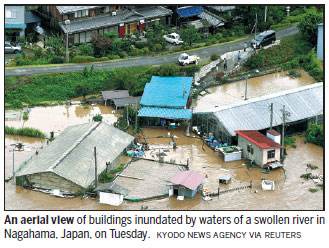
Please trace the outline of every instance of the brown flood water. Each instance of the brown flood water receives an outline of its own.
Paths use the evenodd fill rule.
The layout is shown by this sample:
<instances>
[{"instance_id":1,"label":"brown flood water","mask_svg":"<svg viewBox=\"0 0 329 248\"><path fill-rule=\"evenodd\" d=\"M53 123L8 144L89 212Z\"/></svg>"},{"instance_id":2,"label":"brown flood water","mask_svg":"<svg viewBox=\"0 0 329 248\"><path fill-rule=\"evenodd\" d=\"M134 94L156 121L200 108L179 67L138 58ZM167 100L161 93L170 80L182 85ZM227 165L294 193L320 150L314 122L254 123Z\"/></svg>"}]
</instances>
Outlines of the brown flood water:
<instances>
[{"instance_id":1,"label":"brown flood water","mask_svg":"<svg viewBox=\"0 0 329 248\"><path fill-rule=\"evenodd\" d=\"M287 72L282 72L248 79L247 88L247 97L248 99L279 92L290 89L308 85L316 82L313 78L309 76L307 72L301 70L301 77L293 79L286 75ZM210 88L211 94L206 95L202 97L200 95L195 105L195 111L202 111L226 104L228 104L244 100L245 90L245 80L234 82L223 85Z\"/></svg>"},{"instance_id":2,"label":"brown flood water","mask_svg":"<svg viewBox=\"0 0 329 248\"><path fill-rule=\"evenodd\" d=\"M197 171L208 176L203 183L204 187L214 191L218 189L218 178L223 175L232 175L232 182L228 185L220 185L221 190L249 185L252 180L254 188L234 191L215 197L210 201L204 201L199 193L192 199L186 199L180 202L173 196L169 198L144 202L132 202L124 201L121 206L115 207L98 203L95 199L84 198L64 199L25 189L15 185L13 181L5 183L5 210L11 210L22 209L37 210L41 209L46 210L140 210L142 205L146 206L150 209L163 210L263 210L271 209L286 210L323 210L323 190L313 193L309 192L308 188L315 188L313 181L300 179L300 175L306 173L306 164L310 163L319 167L313 174L323 174L323 148L308 143L304 144L304 138L296 137L297 148L288 148L288 153L284 166L286 171L285 176L281 169L272 171L269 175L263 174L259 168L247 169L243 161L224 162L222 156L212 150L197 137L184 137L184 128L170 129L170 134L178 136L176 140L177 149L172 151L169 156L175 159L176 163L185 163L189 158L190 169ZM58 133L66 127L91 121L92 116L100 112L107 123L114 123L119 115L112 113L113 108L97 105L88 110L80 106L73 106L39 107L33 108L28 121L6 121L6 125L18 127L25 126L37 128L48 134L51 130ZM248 98L264 95L313 83L314 81L306 72L302 72L302 78L291 79L283 72L248 80ZM245 80L238 82L212 88L213 93L198 99L197 106L201 108L216 104L226 104L243 100ZM15 152L15 168L17 169L21 163L32 156L36 151L47 145L41 139L5 135L5 178L12 175L12 154L10 144L20 142L29 145L32 151ZM144 128L144 134L149 137L168 135L168 130L164 128ZM260 185L262 177L271 180L275 180L275 191L262 191ZM148 142L158 147L169 147L170 139L162 138L158 139L149 139ZM124 157L121 163L127 162L128 158Z\"/></svg>"},{"instance_id":3,"label":"brown flood water","mask_svg":"<svg viewBox=\"0 0 329 248\"><path fill-rule=\"evenodd\" d=\"M111 111L115 111L111 106L97 105L91 106L87 109L80 105L58 105L60 106L46 107L32 107L29 115L29 119L25 121L24 120L18 121L5 121L5 125L12 126L17 128L24 127L28 127L37 128L45 133L49 136L49 132L54 131L56 134L65 129L66 127L79 124L90 122L92 121L92 117L97 114L101 114L103 117L103 121L110 124L114 123L120 115Z\"/></svg>"},{"instance_id":4,"label":"brown flood water","mask_svg":"<svg viewBox=\"0 0 329 248\"><path fill-rule=\"evenodd\" d=\"M312 193L307 190L315 187L312 181L305 181L298 177L306 172L306 164L310 163L320 167L312 173L323 174L323 148L308 143L304 144L303 138L296 137L297 149L289 148L287 158L285 162L286 178L282 170L273 170L269 175L263 174L259 168L247 169L243 161L224 162L222 157L205 145L202 150L202 142L199 138L185 137L183 129L172 129L171 134L179 137L176 141L178 147L175 152L176 162L183 161L190 160L190 169L197 171L208 176L203 183L204 187L217 192L218 185L217 180L222 175L232 175L232 182L228 185L220 185L221 190L249 185L251 179L253 183L253 189L245 189L222 194L218 197L213 197L212 201L204 201L199 193L192 199L187 198L183 201L178 201L175 197L136 203L125 201L118 207L100 204L95 200L87 198L62 199L42 193L29 190L14 185L12 181L5 184L5 208L8 209L81 210L140 210L142 205L146 206L150 209L163 210L246 210L263 209L300 210L304 209L321 210L323 206L323 191ZM30 144L32 152L15 152L15 167L28 158L38 149L45 145L39 140L32 138L22 141ZM12 154L9 150L11 146L7 145L5 155L5 177L11 176L12 168ZM275 191L262 191L260 185L262 177L271 180L275 180ZM148 128L143 130L146 136L152 136L167 135L168 129ZM169 144L169 138L148 140L151 144L162 147ZM17 141L6 135L6 145ZM121 161L126 162L127 156Z\"/></svg>"}]
</instances>

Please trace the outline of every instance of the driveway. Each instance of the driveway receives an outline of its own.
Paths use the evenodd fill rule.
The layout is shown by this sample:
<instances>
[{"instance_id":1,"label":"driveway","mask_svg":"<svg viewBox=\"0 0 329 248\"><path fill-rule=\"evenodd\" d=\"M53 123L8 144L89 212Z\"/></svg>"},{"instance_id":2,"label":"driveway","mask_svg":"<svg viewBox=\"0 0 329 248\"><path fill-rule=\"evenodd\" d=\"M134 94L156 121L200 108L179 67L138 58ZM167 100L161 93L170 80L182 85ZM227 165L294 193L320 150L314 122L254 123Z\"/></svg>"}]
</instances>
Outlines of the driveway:
<instances>
[{"instance_id":1,"label":"driveway","mask_svg":"<svg viewBox=\"0 0 329 248\"><path fill-rule=\"evenodd\" d=\"M176 63L178 55L176 54L172 54L170 55L161 56L157 57L147 57L133 58L125 60L120 61L110 62L94 63L94 69L106 69L128 67L137 66L154 65L158 65L170 63ZM64 72L81 71L87 66L90 68L92 64L69 64L71 65L56 66L34 67L28 67L16 69L5 68L5 76L15 76L31 74L53 73L56 72ZM250 43L250 39L244 40L212 47L204 48L191 52L191 54L195 54L201 57L201 61L208 60L211 55L215 53L219 55L225 54L225 53L241 49L242 51L244 42ZM283 38L289 36L297 34L299 32L296 26L287 28L277 31L277 39Z\"/></svg>"}]
</instances>

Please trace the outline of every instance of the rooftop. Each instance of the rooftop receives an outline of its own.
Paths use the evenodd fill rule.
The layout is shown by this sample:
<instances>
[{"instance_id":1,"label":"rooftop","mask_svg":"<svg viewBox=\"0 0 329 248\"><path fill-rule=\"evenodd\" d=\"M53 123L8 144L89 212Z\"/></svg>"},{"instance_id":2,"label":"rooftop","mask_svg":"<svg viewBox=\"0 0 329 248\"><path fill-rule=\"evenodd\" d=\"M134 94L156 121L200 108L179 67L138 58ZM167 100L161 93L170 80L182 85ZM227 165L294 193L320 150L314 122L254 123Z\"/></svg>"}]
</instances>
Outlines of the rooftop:
<instances>
[{"instance_id":1,"label":"rooftop","mask_svg":"<svg viewBox=\"0 0 329 248\"><path fill-rule=\"evenodd\" d=\"M37 156L31 160L21 170L17 172L16 176L31 175L29 174L51 172L72 182L86 189L95 179L94 170L94 147L97 147L97 158L98 174L106 169L106 162L113 162L121 153L134 139L134 137L108 124L101 122L94 122L79 125L71 126L67 128Z\"/></svg>"},{"instance_id":2,"label":"rooftop","mask_svg":"<svg viewBox=\"0 0 329 248\"><path fill-rule=\"evenodd\" d=\"M76 11L90 9L99 8L102 6L56 6L57 9L60 14L64 14L71 13Z\"/></svg>"},{"instance_id":3,"label":"rooftop","mask_svg":"<svg viewBox=\"0 0 329 248\"><path fill-rule=\"evenodd\" d=\"M256 145L261 148L265 149L272 148L281 148L280 144L279 144L275 142L271 139L266 136L255 130L242 130L238 131L235 131L236 133L245 138L252 143Z\"/></svg>"},{"instance_id":4,"label":"rooftop","mask_svg":"<svg viewBox=\"0 0 329 248\"><path fill-rule=\"evenodd\" d=\"M285 104L285 110L290 114L287 119L287 123L293 122L309 118L323 114L323 83L313 83L313 84L284 91L277 93L254 98L248 100L226 105L216 108L209 109L208 111L194 112L196 114L208 114L212 113L221 123L228 132L233 136L235 136L235 130L260 130L269 128L270 120L269 107L272 102L273 104L273 126L277 126L282 124L282 108Z\"/></svg>"},{"instance_id":5,"label":"rooftop","mask_svg":"<svg viewBox=\"0 0 329 248\"><path fill-rule=\"evenodd\" d=\"M181 185L192 190L195 190L202 182L205 178L205 176L197 172L193 171L180 171L170 180L172 184Z\"/></svg>"},{"instance_id":6,"label":"rooftop","mask_svg":"<svg viewBox=\"0 0 329 248\"><path fill-rule=\"evenodd\" d=\"M192 113L190 109L179 109L171 108L153 107L142 107L139 112L138 116L141 117L156 117L170 119L191 119L192 115Z\"/></svg>"},{"instance_id":7,"label":"rooftop","mask_svg":"<svg viewBox=\"0 0 329 248\"><path fill-rule=\"evenodd\" d=\"M112 91L103 91L101 92L104 100L118 99L123 98L129 98L130 94L129 96L129 91L127 90L114 90Z\"/></svg>"},{"instance_id":8,"label":"rooftop","mask_svg":"<svg viewBox=\"0 0 329 248\"><path fill-rule=\"evenodd\" d=\"M147 83L145 86L143 95L141 100L141 104L145 106L156 107L175 107L182 108L186 107L187 102L189 95L190 90L192 83L192 77L165 77L153 76L150 83Z\"/></svg>"},{"instance_id":9,"label":"rooftop","mask_svg":"<svg viewBox=\"0 0 329 248\"><path fill-rule=\"evenodd\" d=\"M136 10L128 9L118 13L114 16L110 13L106 15L102 15L94 17L88 17L83 19L77 20L72 20L68 28L70 33L78 32L95 29L99 28L112 26L121 24L122 23L128 23L136 21L165 16L171 15L172 11L161 6L146 6L148 7L138 9L138 13ZM62 21L59 25L63 32L66 33L67 31L65 24ZM91 7L98 7L96 6L88 6ZM69 6L63 6L66 7L71 7Z\"/></svg>"}]
</instances>

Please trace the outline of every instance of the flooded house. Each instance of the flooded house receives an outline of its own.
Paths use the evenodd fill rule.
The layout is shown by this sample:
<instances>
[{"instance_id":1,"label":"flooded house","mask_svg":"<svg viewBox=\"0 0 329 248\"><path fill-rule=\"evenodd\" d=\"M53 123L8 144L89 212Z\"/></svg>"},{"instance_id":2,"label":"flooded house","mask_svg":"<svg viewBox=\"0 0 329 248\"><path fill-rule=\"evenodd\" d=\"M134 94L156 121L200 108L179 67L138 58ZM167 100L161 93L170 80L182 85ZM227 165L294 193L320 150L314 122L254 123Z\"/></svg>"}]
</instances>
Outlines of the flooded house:
<instances>
[{"instance_id":1,"label":"flooded house","mask_svg":"<svg viewBox=\"0 0 329 248\"><path fill-rule=\"evenodd\" d=\"M88 187L94 184L96 171L98 176L102 171L112 169L121 159L125 151L134 142L134 137L108 124L101 122L92 122L68 127L37 155L30 160L21 168L16 173L16 184L29 188L34 188L46 191L48 193L55 191L61 194L74 194L78 192L85 192ZM95 164L95 158L96 156L97 170ZM96 155L94 150L96 146Z\"/></svg>"},{"instance_id":2,"label":"flooded house","mask_svg":"<svg viewBox=\"0 0 329 248\"><path fill-rule=\"evenodd\" d=\"M144 92L140 103L142 106L138 114L141 124L147 126L166 126L173 125L181 121L189 121L192 117L192 111L189 109L192 101L192 97L190 93L193 77L165 77L153 76L150 82L145 85Z\"/></svg>"},{"instance_id":3,"label":"flooded house","mask_svg":"<svg viewBox=\"0 0 329 248\"><path fill-rule=\"evenodd\" d=\"M205 178L205 176L195 171L179 171L170 181L171 185L169 189L169 195L173 195L174 194L178 195L177 199L182 200L185 198L183 197L193 198L198 191L202 189L202 182Z\"/></svg>"},{"instance_id":4,"label":"flooded house","mask_svg":"<svg viewBox=\"0 0 329 248\"><path fill-rule=\"evenodd\" d=\"M239 130L234 132L237 134L238 146L242 148L244 158L252 160L256 164L263 167L266 164L278 161L280 161L280 151L281 145L268 137L255 130Z\"/></svg>"},{"instance_id":5,"label":"flooded house","mask_svg":"<svg viewBox=\"0 0 329 248\"><path fill-rule=\"evenodd\" d=\"M134 97L129 95L129 94L128 90L114 90L112 91L101 91L102 95L105 105L110 105L115 106L116 110L119 108L125 107L126 106L131 105L136 108L138 108L141 98L140 96Z\"/></svg>"},{"instance_id":6,"label":"flooded house","mask_svg":"<svg viewBox=\"0 0 329 248\"><path fill-rule=\"evenodd\" d=\"M193 113L193 126L198 126L202 133L208 134L212 133L215 139L221 142L229 144L236 143L236 135L235 130L256 130L261 131L270 128L271 122L271 114L270 107L273 103L272 127L276 127L282 125L283 109L285 105L286 117L286 121L291 132L298 129L306 130L308 122L315 122L321 125L323 117L323 83L315 83L310 85L287 90L276 93L254 98L247 100L221 106L207 110Z\"/></svg>"}]
</instances>

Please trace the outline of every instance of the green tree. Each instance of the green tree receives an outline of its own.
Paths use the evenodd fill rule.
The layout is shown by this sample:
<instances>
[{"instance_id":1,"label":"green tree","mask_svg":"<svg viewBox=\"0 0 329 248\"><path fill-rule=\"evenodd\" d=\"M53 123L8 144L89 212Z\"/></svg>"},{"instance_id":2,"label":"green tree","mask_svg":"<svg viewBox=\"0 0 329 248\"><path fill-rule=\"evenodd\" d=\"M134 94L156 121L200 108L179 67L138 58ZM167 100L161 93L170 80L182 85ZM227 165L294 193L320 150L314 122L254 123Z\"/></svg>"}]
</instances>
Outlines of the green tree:
<instances>
[{"instance_id":1,"label":"green tree","mask_svg":"<svg viewBox=\"0 0 329 248\"><path fill-rule=\"evenodd\" d=\"M58 56L63 56L64 52L63 54L64 49L63 36L55 36L48 38L45 42L45 46L50 47L51 53L52 53Z\"/></svg>"},{"instance_id":2,"label":"green tree","mask_svg":"<svg viewBox=\"0 0 329 248\"><path fill-rule=\"evenodd\" d=\"M317 43L317 29L318 29L317 25L322 22L323 22L323 12L321 8L319 12L315 7L308 9L305 14L301 19L298 25L298 27L303 37L313 45L315 46Z\"/></svg>"},{"instance_id":3,"label":"green tree","mask_svg":"<svg viewBox=\"0 0 329 248\"><path fill-rule=\"evenodd\" d=\"M311 123L308 127L307 131L306 132L306 136L307 142L310 142L320 146L323 146L323 125L319 125L315 123Z\"/></svg>"},{"instance_id":4,"label":"green tree","mask_svg":"<svg viewBox=\"0 0 329 248\"><path fill-rule=\"evenodd\" d=\"M97 57L103 57L107 55L109 53L112 42L112 39L101 34L95 33L94 32L91 36L91 42L93 46L94 50L94 56Z\"/></svg>"},{"instance_id":5,"label":"green tree","mask_svg":"<svg viewBox=\"0 0 329 248\"><path fill-rule=\"evenodd\" d=\"M196 42L199 38L200 40L200 34L196 28L193 27L191 28L184 29L181 35L182 40L184 40L187 44L191 46L193 42Z\"/></svg>"}]
</instances>

